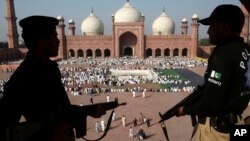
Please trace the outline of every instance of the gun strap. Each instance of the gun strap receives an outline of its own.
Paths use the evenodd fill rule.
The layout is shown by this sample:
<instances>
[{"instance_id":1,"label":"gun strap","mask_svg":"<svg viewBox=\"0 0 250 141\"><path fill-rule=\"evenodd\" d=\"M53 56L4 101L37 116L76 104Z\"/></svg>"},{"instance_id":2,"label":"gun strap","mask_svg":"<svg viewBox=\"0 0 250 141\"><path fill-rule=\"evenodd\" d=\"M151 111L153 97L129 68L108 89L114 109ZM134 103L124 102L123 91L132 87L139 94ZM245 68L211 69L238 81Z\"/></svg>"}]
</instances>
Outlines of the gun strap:
<instances>
[{"instance_id":1,"label":"gun strap","mask_svg":"<svg viewBox=\"0 0 250 141\"><path fill-rule=\"evenodd\" d=\"M167 141L169 141L169 139L166 127L163 121L161 124L161 127L165 136Z\"/></svg>"},{"instance_id":2,"label":"gun strap","mask_svg":"<svg viewBox=\"0 0 250 141\"><path fill-rule=\"evenodd\" d=\"M112 116L114 111L113 109L108 120L106 129L105 130L102 136L97 139L93 140L85 139L87 138L81 137L81 138L87 141L98 141L105 137L110 127L112 119Z\"/></svg>"}]
</instances>

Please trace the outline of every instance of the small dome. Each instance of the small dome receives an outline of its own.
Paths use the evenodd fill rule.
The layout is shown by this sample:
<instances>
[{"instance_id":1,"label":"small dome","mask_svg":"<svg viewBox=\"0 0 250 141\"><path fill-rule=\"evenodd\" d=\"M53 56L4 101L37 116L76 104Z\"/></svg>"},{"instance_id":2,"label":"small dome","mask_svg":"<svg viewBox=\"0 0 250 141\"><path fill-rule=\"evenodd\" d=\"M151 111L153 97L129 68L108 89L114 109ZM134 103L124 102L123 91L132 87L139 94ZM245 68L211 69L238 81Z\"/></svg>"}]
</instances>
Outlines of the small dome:
<instances>
[{"instance_id":1,"label":"small dome","mask_svg":"<svg viewBox=\"0 0 250 141\"><path fill-rule=\"evenodd\" d=\"M196 14L195 13L192 17L192 19L199 19L199 16Z\"/></svg>"},{"instance_id":2,"label":"small dome","mask_svg":"<svg viewBox=\"0 0 250 141\"><path fill-rule=\"evenodd\" d=\"M93 12L93 10L90 15L82 22L81 27L82 35L103 35L104 31L104 27L103 23Z\"/></svg>"},{"instance_id":3,"label":"small dome","mask_svg":"<svg viewBox=\"0 0 250 141\"><path fill-rule=\"evenodd\" d=\"M64 20L64 17L60 15L56 17L58 18L56 19L60 20Z\"/></svg>"},{"instance_id":4,"label":"small dome","mask_svg":"<svg viewBox=\"0 0 250 141\"><path fill-rule=\"evenodd\" d=\"M140 11L139 11L134 7L127 1L124 6L115 13L115 22L137 22L141 20L142 15Z\"/></svg>"},{"instance_id":5,"label":"small dome","mask_svg":"<svg viewBox=\"0 0 250 141\"><path fill-rule=\"evenodd\" d=\"M173 21L165 12L165 10L163 10L163 11L159 17L154 21L152 26L153 34L154 35L167 35L174 34L175 27L175 23Z\"/></svg>"},{"instance_id":6,"label":"small dome","mask_svg":"<svg viewBox=\"0 0 250 141\"><path fill-rule=\"evenodd\" d=\"M74 24L74 20L72 19L71 19L67 22L70 24Z\"/></svg>"},{"instance_id":7,"label":"small dome","mask_svg":"<svg viewBox=\"0 0 250 141\"><path fill-rule=\"evenodd\" d=\"M187 22L187 20L188 19L184 18L183 17L182 22Z\"/></svg>"}]
</instances>

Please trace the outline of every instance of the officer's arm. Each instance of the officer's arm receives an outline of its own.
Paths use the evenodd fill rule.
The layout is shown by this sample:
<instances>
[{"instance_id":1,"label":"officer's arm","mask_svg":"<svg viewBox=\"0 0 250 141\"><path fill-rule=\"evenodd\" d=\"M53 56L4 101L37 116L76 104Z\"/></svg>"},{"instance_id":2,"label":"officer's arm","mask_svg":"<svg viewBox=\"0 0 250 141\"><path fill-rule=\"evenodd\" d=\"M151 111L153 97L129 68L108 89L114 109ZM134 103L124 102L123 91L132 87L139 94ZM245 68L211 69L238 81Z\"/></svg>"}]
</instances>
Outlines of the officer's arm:
<instances>
[{"instance_id":1,"label":"officer's arm","mask_svg":"<svg viewBox=\"0 0 250 141\"><path fill-rule=\"evenodd\" d=\"M230 61L229 57L227 57L231 55L224 53L226 52L217 52L209 59L209 63L208 68L205 75L205 81L202 98L197 103L192 106L184 108L185 113L191 115L196 115L209 116L216 115L222 109L225 104L225 97L229 87L229 82L234 80L231 80L231 71L233 70L231 67L232 62Z\"/></svg>"}]
</instances>

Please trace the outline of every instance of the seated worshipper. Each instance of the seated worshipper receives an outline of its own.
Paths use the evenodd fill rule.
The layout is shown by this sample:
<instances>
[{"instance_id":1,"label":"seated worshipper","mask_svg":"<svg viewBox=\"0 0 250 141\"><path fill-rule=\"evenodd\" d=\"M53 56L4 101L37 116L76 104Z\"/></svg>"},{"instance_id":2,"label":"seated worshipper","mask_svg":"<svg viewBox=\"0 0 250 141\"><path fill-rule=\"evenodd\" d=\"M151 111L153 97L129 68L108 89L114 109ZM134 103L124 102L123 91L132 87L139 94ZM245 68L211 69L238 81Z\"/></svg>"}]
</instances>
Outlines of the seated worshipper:
<instances>
[{"instance_id":1,"label":"seated worshipper","mask_svg":"<svg viewBox=\"0 0 250 141\"><path fill-rule=\"evenodd\" d=\"M19 24L22 28L22 37L28 50L26 57L24 60L12 75L7 83L5 84L4 89L3 96L0 102L0 109L1 113L0 120L0 140L3 141L7 140L7 128L16 125L20 125L19 121L22 115L24 117L27 123L40 123L41 127L36 126L35 131L32 127L27 126L26 130L33 131L34 133L27 137L29 141L74 141L75 139L74 129L75 129L77 138L85 135L84 131L86 131L85 126L85 120L87 115L94 117L99 117L106 112L101 108L97 108L82 114L78 116L68 109L80 106L75 106L71 104L63 85L61 81L61 73L56 62L49 58L58 56L59 44L59 40L57 36L56 26L57 26L59 22L56 18L44 16L31 16L20 20ZM9 136L13 138L17 135L8 132ZM27 136L24 132L22 135Z\"/></svg>"}]
</instances>

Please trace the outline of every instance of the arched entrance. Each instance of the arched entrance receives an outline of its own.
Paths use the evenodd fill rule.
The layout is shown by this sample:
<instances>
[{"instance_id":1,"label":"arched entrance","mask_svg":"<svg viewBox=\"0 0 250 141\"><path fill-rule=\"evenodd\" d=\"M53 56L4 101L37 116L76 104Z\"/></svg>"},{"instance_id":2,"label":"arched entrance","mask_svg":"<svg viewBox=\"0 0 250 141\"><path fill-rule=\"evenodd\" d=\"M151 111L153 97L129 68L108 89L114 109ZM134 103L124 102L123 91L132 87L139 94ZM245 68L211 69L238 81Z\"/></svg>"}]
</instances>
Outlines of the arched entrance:
<instances>
[{"instance_id":1,"label":"arched entrance","mask_svg":"<svg viewBox=\"0 0 250 141\"><path fill-rule=\"evenodd\" d=\"M188 49L186 48L185 47L182 51L182 56L183 56L187 57L188 55L187 56L188 52Z\"/></svg>"},{"instance_id":2,"label":"arched entrance","mask_svg":"<svg viewBox=\"0 0 250 141\"><path fill-rule=\"evenodd\" d=\"M179 55L179 49L177 48L176 47L173 51L173 57L178 57Z\"/></svg>"},{"instance_id":3,"label":"arched entrance","mask_svg":"<svg viewBox=\"0 0 250 141\"><path fill-rule=\"evenodd\" d=\"M74 57L75 57L75 53L73 49L70 49L68 53L69 58Z\"/></svg>"},{"instance_id":4,"label":"arched entrance","mask_svg":"<svg viewBox=\"0 0 250 141\"><path fill-rule=\"evenodd\" d=\"M102 56L101 50L99 49L98 48L95 52L96 59L97 58L101 58Z\"/></svg>"},{"instance_id":5,"label":"arched entrance","mask_svg":"<svg viewBox=\"0 0 250 141\"><path fill-rule=\"evenodd\" d=\"M152 57L152 49L150 48L146 50L146 57L149 58L147 57Z\"/></svg>"},{"instance_id":6,"label":"arched entrance","mask_svg":"<svg viewBox=\"0 0 250 141\"><path fill-rule=\"evenodd\" d=\"M164 57L170 57L170 48L169 50L168 48L164 50Z\"/></svg>"},{"instance_id":7,"label":"arched entrance","mask_svg":"<svg viewBox=\"0 0 250 141\"><path fill-rule=\"evenodd\" d=\"M127 56L137 56L136 54L136 50L135 48L137 44L137 39L136 35L130 32L126 32L120 36L119 41L120 46L118 47L120 47L119 50L119 55L120 57Z\"/></svg>"},{"instance_id":8,"label":"arched entrance","mask_svg":"<svg viewBox=\"0 0 250 141\"><path fill-rule=\"evenodd\" d=\"M161 57L161 49L157 48L155 52L155 57Z\"/></svg>"},{"instance_id":9,"label":"arched entrance","mask_svg":"<svg viewBox=\"0 0 250 141\"><path fill-rule=\"evenodd\" d=\"M89 58L93 57L93 53L92 50L88 49L86 52L86 57Z\"/></svg>"},{"instance_id":10,"label":"arched entrance","mask_svg":"<svg viewBox=\"0 0 250 141\"><path fill-rule=\"evenodd\" d=\"M132 56L133 55L133 51L131 47L128 47L124 48L124 49L123 53L124 51L124 56Z\"/></svg>"},{"instance_id":11,"label":"arched entrance","mask_svg":"<svg viewBox=\"0 0 250 141\"><path fill-rule=\"evenodd\" d=\"M104 52L104 57L110 57L110 50L109 49L105 49Z\"/></svg>"},{"instance_id":12,"label":"arched entrance","mask_svg":"<svg viewBox=\"0 0 250 141\"><path fill-rule=\"evenodd\" d=\"M84 57L83 50L81 49L80 48L77 52L77 57Z\"/></svg>"}]
</instances>

